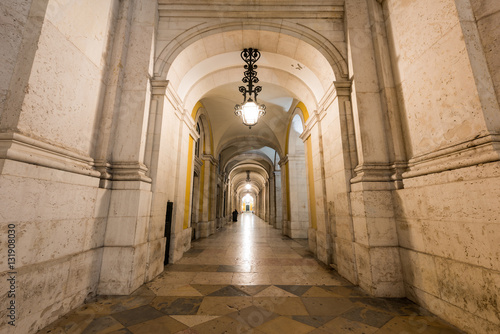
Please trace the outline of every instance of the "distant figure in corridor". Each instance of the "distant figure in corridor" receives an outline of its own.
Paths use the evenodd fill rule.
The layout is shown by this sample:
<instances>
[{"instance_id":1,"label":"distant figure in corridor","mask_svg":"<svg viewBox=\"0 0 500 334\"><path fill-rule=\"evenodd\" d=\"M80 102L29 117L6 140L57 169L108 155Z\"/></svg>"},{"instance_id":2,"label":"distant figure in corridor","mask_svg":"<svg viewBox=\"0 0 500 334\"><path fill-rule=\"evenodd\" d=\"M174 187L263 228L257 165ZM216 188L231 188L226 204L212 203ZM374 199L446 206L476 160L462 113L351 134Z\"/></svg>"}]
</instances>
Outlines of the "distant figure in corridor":
<instances>
[{"instance_id":1,"label":"distant figure in corridor","mask_svg":"<svg viewBox=\"0 0 500 334\"><path fill-rule=\"evenodd\" d=\"M232 218L233 222L236 222L237 221L238 211L235 209L232 213Z\"/></svg>"}]
</instances>

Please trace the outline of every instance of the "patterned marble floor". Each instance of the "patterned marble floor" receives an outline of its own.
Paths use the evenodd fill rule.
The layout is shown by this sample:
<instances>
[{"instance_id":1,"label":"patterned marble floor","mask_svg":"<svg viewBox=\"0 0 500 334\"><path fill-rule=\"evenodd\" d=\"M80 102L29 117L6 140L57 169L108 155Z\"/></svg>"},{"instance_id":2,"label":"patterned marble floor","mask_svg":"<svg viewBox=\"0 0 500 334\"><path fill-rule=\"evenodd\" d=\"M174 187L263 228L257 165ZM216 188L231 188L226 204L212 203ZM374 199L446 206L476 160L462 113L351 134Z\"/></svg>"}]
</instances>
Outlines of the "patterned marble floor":
<instances>
[{"instance_id":1,"label":"patterned marble floor","mask_svg":"<svg viewBox=\"0 0 500 334\"><path fill-rule=\"evenodd\" d=\"M165 271L153 281L144 285L130 296L102 296L70 313L39 332L52 334L67 333L131 333L136 334L165 333L196 334L248 333L256 334L269 333L311 334L342 333L366 334L375 333L462 333L406 299L392 299L372 298L342 278L334 271L318 263L306 249L306 242L289 239L250 213L240 215L237 223L226 227L211 237L193 242L192 247L178 263L166 266Z\"/></svg>"}]
</instances>

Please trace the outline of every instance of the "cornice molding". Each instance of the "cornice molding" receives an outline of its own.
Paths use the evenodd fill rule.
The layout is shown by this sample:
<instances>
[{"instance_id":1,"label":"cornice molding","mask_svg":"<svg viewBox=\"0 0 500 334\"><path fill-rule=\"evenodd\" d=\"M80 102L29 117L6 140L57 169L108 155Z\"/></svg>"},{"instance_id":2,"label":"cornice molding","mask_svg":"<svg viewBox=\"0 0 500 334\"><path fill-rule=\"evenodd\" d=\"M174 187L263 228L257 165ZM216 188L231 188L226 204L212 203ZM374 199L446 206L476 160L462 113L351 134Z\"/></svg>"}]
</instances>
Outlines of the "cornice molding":
<instances>
[{"instance_id":1,"label":"cornice molding","mask_svg":"<svg viewBox=\"0 0 500 334\"><path fill-rule=\"evenodd\" d=\"M321 19L342 19L344 16L344 8L343 1L322 1L314 3L294 2L279 4L271 2L260 1L258 5L248 4L229 4L224 1L217 1L200 0L190 3L173 3L169 1L159 1L159 12L160 18L178 17L201 18L206 18L243 19L304 19L308 18Z\"/></svg>"},{"instance_id":2,"label":"cornice molding","mask_svg":"<svg viewBox=\"0 0 500 334\"><path fill-rule=\"evenodd\" d=\"M82 155L21 134L12 132L10 133L0 133L0 159L7 159L26 163L65 171L95 177L99 177L101 173L94 169L94 160L88 156Z\"/></svg>"},{"instance_id":3,"label":"cornice molding","mask_svg":"<svg viewBox=\"0 0 500 334\"><path fill-rule=\"evenodd\" d=\"M491 162L500 161L500 134L488 134L451 146L432 152L417 156L409 160L407 171L402 174L404 179L435 173L467 167Z\"/></svg>"}]
</instances>

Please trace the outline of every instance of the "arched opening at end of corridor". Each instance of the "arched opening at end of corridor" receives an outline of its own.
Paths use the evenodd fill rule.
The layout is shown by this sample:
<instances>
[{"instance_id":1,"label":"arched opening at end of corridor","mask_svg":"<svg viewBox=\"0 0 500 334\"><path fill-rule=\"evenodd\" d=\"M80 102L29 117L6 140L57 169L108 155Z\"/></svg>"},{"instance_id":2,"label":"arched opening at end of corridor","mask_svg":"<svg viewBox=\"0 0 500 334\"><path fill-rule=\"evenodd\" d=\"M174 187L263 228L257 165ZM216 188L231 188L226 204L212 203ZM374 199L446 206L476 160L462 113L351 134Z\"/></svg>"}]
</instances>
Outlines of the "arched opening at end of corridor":
<instances>
[{"instance_id":1,"label":"arched opening at end of corridor","mask_svg":"<svg viewBox=\"0 0 500 334\"><path fill-rule=\"evenodd\" d=\"M242 199L240 209L242 213L247 212L253 212L254 208L254 197L247 193Z\"/></svg>"}]
</instances>

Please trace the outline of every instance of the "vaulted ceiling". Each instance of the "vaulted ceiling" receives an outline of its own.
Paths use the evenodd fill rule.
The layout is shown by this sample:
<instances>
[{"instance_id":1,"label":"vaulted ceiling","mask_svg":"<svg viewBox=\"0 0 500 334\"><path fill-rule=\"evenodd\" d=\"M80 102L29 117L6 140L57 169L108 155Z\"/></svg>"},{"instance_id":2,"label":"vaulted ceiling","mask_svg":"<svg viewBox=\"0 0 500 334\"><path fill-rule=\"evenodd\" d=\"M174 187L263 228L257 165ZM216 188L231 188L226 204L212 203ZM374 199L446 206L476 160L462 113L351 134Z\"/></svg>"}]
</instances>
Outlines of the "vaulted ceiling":
<instances>
[{"instance_id":1,"label":"vaulted ceiling","mask_svg":"<svg viewBox=\"0 0 500 334\"><path fill-rule=\"evenodd\" d=\"M276 162L284 156L288 129L291 123L293 110L299 102L303 102L308 110L313 111L317 109L320 101L331 88L336 76L333 69L332 60L303 39L282 32L263 29L228 29L228 31L201 34L185 47L179 46L179 52L174 52L169 56L160 53L155 72L159 75L165 75L183 102L185 109L190 112L200 101L211 127L214 147L213 155L221 158L221 167L232 180L238 184L238 192L244 191L243 182L246 178L246 171L251 171L252 191L255 195L277 166ZM258 96L258 102L266 104L266 115L251 129L243 125L240 118L234 115L234 105L242 102L243 98L238 89L242 84L244 62L240 56L242 50L249 47L256 48L261 51L257 72L262 91Z\"/></svg>"}]
</instances>

